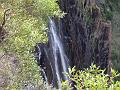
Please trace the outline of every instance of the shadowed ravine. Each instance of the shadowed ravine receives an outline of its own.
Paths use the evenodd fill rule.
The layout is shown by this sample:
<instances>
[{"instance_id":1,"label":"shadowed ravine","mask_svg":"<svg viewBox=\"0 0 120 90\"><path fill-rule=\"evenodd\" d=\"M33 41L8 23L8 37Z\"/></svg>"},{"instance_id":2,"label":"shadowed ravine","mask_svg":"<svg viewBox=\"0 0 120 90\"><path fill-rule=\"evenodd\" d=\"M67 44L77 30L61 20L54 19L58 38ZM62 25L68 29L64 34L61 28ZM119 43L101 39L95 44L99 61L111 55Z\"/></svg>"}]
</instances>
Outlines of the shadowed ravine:
<instances>
[{"instance_id":1,"label":"shadowed ravine","mask_svg":"<svg viewBox=\"0 0 120 90\"><path fill-rule=\"evenodd\" d=\"M64 17L60 19L61 20L55 18L49 19L48 44L38 43L35 48L36 55L35 55L39 66L44 70L46 76L45 77L43 73L44 78L47 77L48 83L54 85L52 86L57 86L61 90L61 80L70 80L62 73L64 72L68 72L68 67L72 67L76 66L77 69L80 69L87 68L93 63L100 67L102 69L106 69L106 74L107 72L110 76L111 70L110 72L111 64L111 23L102 19L101 13L99 7L89 8L88 9L88 11L87 16L84 10L85 8L86 10L85 6L83 7L82 8L82 4L80 4L79 0L60 0L59 3L61 10L67 13ZM89 16L90 21L89 21L85 19ZM92 9L91 12L89 9Z\"/></svg>"}]
</instances>

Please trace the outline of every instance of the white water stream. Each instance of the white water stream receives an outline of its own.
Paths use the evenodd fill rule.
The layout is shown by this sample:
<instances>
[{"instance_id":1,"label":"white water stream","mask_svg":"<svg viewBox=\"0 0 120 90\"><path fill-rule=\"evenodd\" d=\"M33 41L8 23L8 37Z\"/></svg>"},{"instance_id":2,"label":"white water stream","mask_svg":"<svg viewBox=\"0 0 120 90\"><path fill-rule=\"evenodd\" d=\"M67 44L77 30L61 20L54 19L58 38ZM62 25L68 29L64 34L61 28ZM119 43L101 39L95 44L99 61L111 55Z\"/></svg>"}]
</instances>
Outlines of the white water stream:
<instances>
[{"instance_id":1,"label":"white water stream","mask_svg":"<svg viewBox=\"0 0 120 90\"><path fill-rule=\"evenodd\" d=\"M61 69L62 67L63 72L68 72L68 67L67 60L66 56L67 57L65 54L61 41L58 35L57 34L57 29L55 23L52 19L50 19L49 24L50 34L52 47L54 60L55 60L55 66L56 74L58 82L58 86L59 90L61 90L62 89L61 80L60 72L59 67L60 62L61 62L61 67L62 65ZM67 76L63 74L64 80L68 80L68 77ZM60 57L60 59L58 59L58 58L58 53ZM58 61L59 60L60 60L62 61Z\"/></svg>"}]
</instances>

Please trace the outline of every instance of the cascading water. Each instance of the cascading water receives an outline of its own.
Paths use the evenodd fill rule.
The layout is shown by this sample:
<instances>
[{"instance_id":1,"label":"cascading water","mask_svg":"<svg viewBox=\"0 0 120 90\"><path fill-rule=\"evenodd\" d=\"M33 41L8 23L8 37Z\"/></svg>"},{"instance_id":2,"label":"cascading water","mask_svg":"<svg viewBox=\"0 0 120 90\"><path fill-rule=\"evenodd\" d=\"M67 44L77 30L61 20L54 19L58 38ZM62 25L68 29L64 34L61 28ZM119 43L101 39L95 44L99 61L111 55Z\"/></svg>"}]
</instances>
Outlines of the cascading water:
<instances>
[{"instance_id":1,"label":"cascading water","mask_svg":"<svg viewBox=\"0 0 120 90\"><path fill-rule=\"evenodd\" d=\"M52 48L54 61L55 63L56 77L57 75L58 85L59 89L61 90L61 78L62 78L60 74L59 65L60 63L57 62L61 62L61 67L62 65L61 69L62 67L63 72L68 72L68 68L67 57L66 59L67 56L65 54L61 41L58 35L57 34L57 29L55 23L51 18L49 21L49 23L50 35ZM68 80L68 77L67 76L63 74L63 76L64 80ZM60 56L60 58L57 57Z\"/></svg>"},{"instance_id":2,"label":"cascading water","mask_svg":"<svg viewBox=\"0 0 120 90\"><path fill-rule=\"evenodd\" d=\"M106 71L109 75L111 72L110 70L111 66L111 23L109 22L107 22L101 19L102 18L101 15L100 10L97 6L97 8L93 8L92 12L88 12L87 14L92 18L92 20L89 25L88 23L87 25L85 24L89 22L86 22L84 14L86 12L82 12L84 8L81 7L82 4L79 3L79 0L70 0L67 2L64 1L66 0L60 0L59 4L62 11L68 13L63 18L55 21L55 16L52 20L50 17L49 22L49 28L48 39L48 43L40 43L38 47L35 46L36 51L34 52L37 52L37 56L36 58L39 66L43 69L44 69L46 76L48 80L48 83L53 85L53 87L57 87L58 86L60 90L61 88L61 80L68 80L68 78L61 72L68 72L68 68L67 55L69 58L70 66L72 67L76 66L77 70L84 70L84 68L88 68L91 64L92 63L97 64L98 67L99 65L101 69L106 69ZM74 82L70 81L71 82L73 87L74 87ZM61 28L60 32L59 33L59 28ZM66 52L67 56L65 54ZM99 23L97 22L100 21ZM64 48L63 46L64 43ZM65 53L64 51L65 49ZM58 81L58 85L57 83Z\"/></svg>"},{"instance_id":3,"label":"cascading water","mask_svg":"<svg viewBox=\"0 0 120 90\"><path fill-rule=\"evenodd\" d=\"M48 90L48 80L45 72L44 69L41 69L42 72L44 76L47 89Z\"/></svg>"},{"instance_id":4,"label":"cascading water","mask_svg":"<svg viewBox=\"0 0 120 90\"><path fill-rule=\"evenodd\" d=\"M60 37L57 32L58 32L58 28L57 28L54 20L50 18L49 19L49 34L48 32L49 43L46 45L42 43L36 45L35 48L35 55L39 66L41 67L43 75L45 79L46 83L51 84L54 86L58 86L59 90L63 89L62 88L62 86L61 81L64 80L69 80L67 76L64 74L65 72L68 73L69 62L68 62L69 60L66 55L64 51L64 50Z\"/></svg>"}]
</instances>

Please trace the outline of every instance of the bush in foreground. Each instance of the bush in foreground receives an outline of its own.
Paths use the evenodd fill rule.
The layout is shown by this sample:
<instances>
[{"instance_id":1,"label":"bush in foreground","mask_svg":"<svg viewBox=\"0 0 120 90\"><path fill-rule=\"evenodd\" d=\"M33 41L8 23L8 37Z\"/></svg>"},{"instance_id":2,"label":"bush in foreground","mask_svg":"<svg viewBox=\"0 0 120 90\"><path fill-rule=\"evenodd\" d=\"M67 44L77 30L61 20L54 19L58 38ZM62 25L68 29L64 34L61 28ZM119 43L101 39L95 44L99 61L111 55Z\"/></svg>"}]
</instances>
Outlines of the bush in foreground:
<instances>
[{"instance_id":1,"label":"bush in foreground","mask_svg":"<svg viewBox=\"0 0 120 90\"><path fill-rule=\"evenodd\" d=\"M120 82L118 81L114 81L114 78L120 75L116 72L117 71L111 70L112 72L112 76L110 77L109 75L105 74L105 70L102 70L98 68L100 67L95 67L97 66L92 64L89 69L85 69L84 71L80 70L76 70L74 66L72 69L69 69L69 73L67 73L65 74L69 77L69 81L64 81L62 85L63 85L63 90L72 90L73 86L71 83L72 82L74 82L75 86L74 84L74 87L77 88L77 90L120 90Z\"/></svg>"}]
</instances>

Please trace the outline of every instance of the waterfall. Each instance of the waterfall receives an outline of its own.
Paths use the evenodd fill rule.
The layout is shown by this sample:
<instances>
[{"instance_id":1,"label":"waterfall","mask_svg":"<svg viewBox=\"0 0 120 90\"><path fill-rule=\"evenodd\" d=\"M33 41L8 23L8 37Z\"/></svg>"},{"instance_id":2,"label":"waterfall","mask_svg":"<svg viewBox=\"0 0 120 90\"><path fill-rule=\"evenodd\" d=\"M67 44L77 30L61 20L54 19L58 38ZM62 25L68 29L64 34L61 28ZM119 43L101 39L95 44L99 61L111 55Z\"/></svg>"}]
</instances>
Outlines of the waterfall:
<instances>
[{"instance_id":1,"label":"waterfall","mask_svg":"<svg viewBox=\"0 0 120 90\"><path fill-rule=\"evenodd\" d=\"M101 16L100 9L98 8L93 8L93 13L89 12L85 15L91 15L89 16L93 19L89 21L91 22L87 22L84 15L87 12L82 12L84 8L81 8L80 4L79 6L78 3L80 1L76 0L72 0L69 2L64 2L64 0L61 0L59 3L60 9L68 14L64 16L64 17L60 19L55 18L49 18L48 43L40 43L39 45L40 49L36 47L37 48L36 53L37 51L37 61L39 66L44 69L45 72L49 83L53 85L53 87L57 87L58 85L59 90L61 90L62 85L61 84L61 80L70 80L61 72L68 72L69 63L71 67L74 67L75 66L77 70L84 70L84 68L89 68L92 62L93 63L100 67L100 69L106 69L106 74L107 72L110 76L111 60L111 23L109 22L104 21ZM71 84L74 88L74 82L70 81ZM71 6L75 6L73 7L71 9ZM69 59L67 58L68 56L69 58ZM99 24L98 22L99 20ZM45 47L45 51L44 49Z\"/></svg>"},{"instance_id":2,"label":"waterfall","mask_svg":"<svg viewBox=\"0 0 120 90\"><path fill-rule=\"evenodd\" d=\"M44 76L47 89L48 90L49 90L48 87L48 80L45 72L44 69L41 69L42 72Z\"/></svg>"},{"instance_id":3,"label":"waterfall","mask_svg":"<svg viewBox=\"0 0 120 90\"><path fill-rule=\"evenodd\" d=\"M101 21L99 29L100 30L94 30L96 28L96 23L95 26L91 26L89 29L84 26L81 20L80 19L79 23L73 20L72 24L69 24L71 21L68 20L69 16L65 21L63 20L59 22L59 26L58 24L55 20L50 18L49 21L49 22L48 43L41 43L37 45L36 44L35 50L36 54L36 58L39 66L43 69L44 69L45 73L46 76L49 84L52 84L53 87L58 87L59 90L62 90L62 86L61 81L64 80L69 80L67 76L62 73L63 72L68 72L69 62L71 67L76 66L77 69L83 70L84 68L88 68L92 62L93 62L102 69L106 69L106 74L108 70L109 74L110 73L111 61L110 56L111 58L111 52L110 54L111 48L110 49L111 35L111 25ZM70 80L72 87L76 88L74 85L75 83ZM90 32L86 32L86 31L90 29ZM92 31L92 27L93 28L94 31ZM67 58L68 55L69 59ZM62 30L59 29L62 28ZM95 35L92 34L95 33ZM66 22L67 20L67 24ZM66 55L67 52L67 56Z\"/></svg>"},{"instance_id":4,"label":"waterfall","mask_svg":"<svg viewBox=\"0 0 120 90\"><path fill-rule=\"evenodd\" d=\"M58 30L59 30L56 25L55 21L53 19L49 18L49 32L48 34L49 42L48 44L40 43L35 46L35 56L37 60L38 65L41 67L43 75L47 84L50 83L54 86L58 86L59 90L62 90L62 80L69 80L67 76L66 77L65 73L68 73L69 61L69 60L66 55L63 47L62 41L59 35Z\"/></svg>"},{"instance_id":5,"label":"waterfall","mask_svg":"<svg viewBox=\"0 0 120 90\"><path fill-rule=\"evenodd\" d=\"M61 89L61 77L60 73L59 64L61 64L62 67L61 67L63 71L64 72L68 72L68 68L67 57L66 59L67 55L66 57L63 47L63 46L60 39L58 34L57 33L57 29L55 23L51 18L49 21L49 23L50 35L52 48L54 61L55 62L55 66L56 74L58 82L59 89ZM64 80L68 80L68 77L67 76L63 74L63 76ZM58 57L58 53L60 57L59 59ZM59 63L60 61L61 63Z\"/></svg>"}]
</instances>

